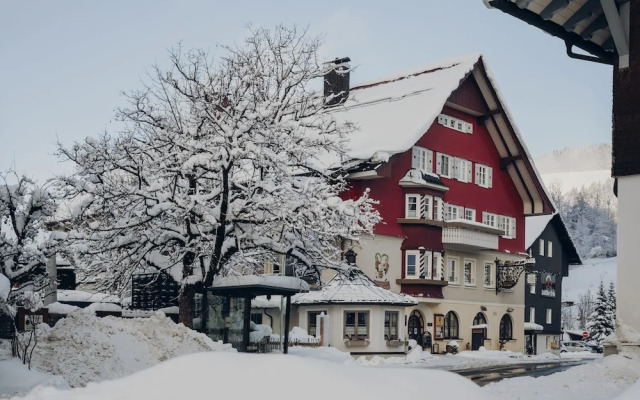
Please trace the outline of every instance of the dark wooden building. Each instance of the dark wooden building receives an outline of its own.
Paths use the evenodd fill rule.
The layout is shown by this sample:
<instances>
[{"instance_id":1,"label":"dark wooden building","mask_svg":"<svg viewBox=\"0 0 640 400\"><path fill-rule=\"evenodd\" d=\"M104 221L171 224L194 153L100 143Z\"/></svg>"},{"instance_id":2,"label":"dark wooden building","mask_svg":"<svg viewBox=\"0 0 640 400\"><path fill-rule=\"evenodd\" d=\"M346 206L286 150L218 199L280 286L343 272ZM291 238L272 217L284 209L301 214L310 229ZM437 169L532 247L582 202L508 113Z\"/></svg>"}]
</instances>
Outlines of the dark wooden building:
<instances>
[{"instance_id":1,"label":"dark wooden building","mask_svg":"<svg viewBox=\"0 0 640 400\"><path fill-rule=\"evenodd\" d=\"M569 275L569 265L581 264L581 260L574 244L559 214L529 217L526 221L526 243L528 252L536 261L535 271L526 274L525 304L525 347L527 351L536 354L551 351L552 343L561 340L562 330L561 320L562 294L562 279Z\"/></svg>"}]
</instances>

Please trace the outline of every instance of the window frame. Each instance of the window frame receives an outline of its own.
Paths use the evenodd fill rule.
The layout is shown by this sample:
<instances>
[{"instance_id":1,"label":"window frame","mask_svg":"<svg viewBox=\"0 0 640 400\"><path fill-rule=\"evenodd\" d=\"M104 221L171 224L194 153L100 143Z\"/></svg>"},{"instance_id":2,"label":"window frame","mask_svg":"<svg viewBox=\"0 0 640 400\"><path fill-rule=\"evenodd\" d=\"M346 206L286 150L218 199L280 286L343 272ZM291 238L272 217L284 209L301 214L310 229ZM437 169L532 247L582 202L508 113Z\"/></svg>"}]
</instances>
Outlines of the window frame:
<instances>
[{"instance_id":1,"label":"window frame","mask_svg":"<svg viewBox=\"0 0 640 400\"><path fill-rule=\"evenodd\" d=\"M443 221L444 219L444 204L445 206L444 200L440 197L434 196L433 199L433 220L438 221Z\"/></svg>"},{"instance_id":2,"label":"window frame","mask_svg":"<svg viewBox=\"0 0 640 400\"><path fill-rule=\"evenodd\" d=\"M370 310L343 310L343 339L351 341L367 340L370 339ZM354 338L346 333L347 323L347 314L354 314L354 332L355 338ZM366 336L361 338L358 332L359 325L358 320L359 314L364 314L365 318Z\"/></svg>"},{"instance_id":3,"label":"window frame","mask_svg":"<svg viewBox=\"0 0 640 400\"><path fill-rule=\"evenodd\" d=\"M405 218L408 219L420 219L420 206L421 196L418 194L406 194L405 197ZM415 199L415 216L411 216L410 213L410 199Z\"/></svg>"},{"instance_id":4,"label":"window frame","mask_svg":"<svg viewBox=\"0 0 640 400\"><path fill-rule=\"evenodd\" d=\"M459 318L455 312L452 310L445 314L444 319L444 326L443 331L445 339L460 339L460 327ZM455 327L452 327L452 322L455 321Z\"/></svg>"},{"instance_id":5,"label":"window frame","mask_svg":"<svg viewBox=\"0 0 640 400\"><path fill-rule=\"evenodd\" d=\"M540 256L544 256L545 254L545 243L544 239L539 239L539 254Z\"/></svg>"},{"instance_id":6,"label":"window frame","mask_svg":"<svg viewBox=\"0 0 640 400\"><path fill-rule=\"evenodd\" d=\"M465 258L463 263L464 275L463 279L465 287L476 287L476 276L477 272L476 267L476 260L474 259ZM470 278L468 283L467 281L467 264L469 264L469 274Z\"/></svg>"},{"instance_id":7,"label":"window frame","mask_svg":"<svg viewBox=\"0 0 640 400\"><path fill-rule=\"evenodd\" d=\"M405 250L405 264L404 266L405 278L410 279L415 279L419 278L420 264L420 250ZM414 274L409 275L409 256L411 255L415 256Z\"/></svg>"},{"instance_id":8,"label":"window frame","mask_svg":"<svg viewBox=\"0 0 640 400\"><path fill-rule=\"evenodd\" d=\"M484 164L476 163L475 166L476 171L475 174L475 184L483 188L492 188L492 167Z\"/></svg>"},{"instance_id":9,"label":"window frame","mask_svg":"<svg viewBox=\"0 0 640 400\"><path fill-rule=\"evenodd\" d=\"M447 154L438 152L436 157L437 159L437 174L440 176L451 179L453 178L453 171L454 167L453 164L455 161L455 157L451 156ZM446 174L444 169L445 161L446 159Z\"/></svg>"},{"instance_id":10,"label":"window frame","mask_svg":"<svg viewBox=\"0 0 640 400\"><path fill-rule=\"evenodd\" d=\"M497 214L484 211L483 214L483 224L493 228L497 228L498 221L498 217L499 217ZM493 223L487 223L491 221Z\"/></svg>"},{"instance_id":11,"label":"window frame","mask_svg":"<svg viewBox=\"0 0 640 400\"><path fill-rule=\"evenodd\" d=\"M529 310L529 322L534 323L535 323L535 307L530 307Z\"/></svg>"},{"instance_id":12,"label":"window frame","mask_svg":"<svg viewBox=\"0 0 640 400\"><path fill-rule=\"evenodd\" d=\"M433 196L429 195L423 195L425 196L421 196L422 205L424 205L424 209L425 211L424 215L420 215L420 218L425 219L429 219L429 220L433 219Z\"/></svg>"},{"instance_id":13,"label":"window frame","mask_svg":"<svg viewBox=\"0 0 640 400\"><path fill-rule=\"evenodd\" d=\"M447 282L451 285L459 285L459 274L458 269L459 261L459 257L447 256L446 259L446 276ZM453 269L450 268L450 261L454 261L454 265ZM448 278L451 278L451 271L453 271L453 275L454 279L453 281Z\"/></svg>"},{"instance_id":14,"label":"window frame","mask_svg":"<svg viewBox=\"0 0 640 400\"><path fill-rule=\"evenodd\" d=\"M464 219L466 220L475 222L476 220L476 210L471 208L465 208L464 211ZM467 218L467 214L470 210L471 214L471 218Z\"/></svg>"},{"instance_id":15,"label":"window frame","mask_svg":"<svg viewBox=\"0 0 640 400\"><path fill-rule=\"evenodd\" d=\"M483 285L485 289L495 289L495 263L490 261L485 260L483 266ZM486 267L489 266L489 274L486 273ZM489 285L487 285L487 277L489 277Z\"/></svg>"},{"instance_id":16,"label":"window frame","mask_svg":"<svg viewBox=\"0 0 640 400\"><path fill-rule=\"evenodd\" d=\"M546 314L545 318L546 324L552 324L552 310L551 308L547 308L546 310Z\"/></svg>"},{"instance_id":17,"label":"window frame","mask_svg":"<svg viewBox=\"0 0 640 400\"><path fill-rule=\"evenodd\" d=\"M547 257L552 258L553 256L553 242L551 241L547 241Z\"/></svg>"},{"instance_id":18,"label":"window frame","mask_svg":"<svg viewBox=\"0 0 640 400\"><path fill-rule=\"evenodd\" d=\"M399 329L400 326L399 321L399 312L395 311L385 310L383 330L383 337L387 340L397 340L400 338ZM393 315L395 315L395 338L390 332L392 326L391 324Z\"/></svg>"},{"instance_id":19,"label":"window frame","mask_svg":"<svg viewBox=\"0 0 640 400\"><path fill-rule=\"evenodd\" d=\"M509 314L505 313L501 318L499 326L499 339L508 341L509 340L513 340L513 320ZM508 320L508 325L503 322ZM509 335L505 335L506 332Z\"/></svg>"}]
</instances>

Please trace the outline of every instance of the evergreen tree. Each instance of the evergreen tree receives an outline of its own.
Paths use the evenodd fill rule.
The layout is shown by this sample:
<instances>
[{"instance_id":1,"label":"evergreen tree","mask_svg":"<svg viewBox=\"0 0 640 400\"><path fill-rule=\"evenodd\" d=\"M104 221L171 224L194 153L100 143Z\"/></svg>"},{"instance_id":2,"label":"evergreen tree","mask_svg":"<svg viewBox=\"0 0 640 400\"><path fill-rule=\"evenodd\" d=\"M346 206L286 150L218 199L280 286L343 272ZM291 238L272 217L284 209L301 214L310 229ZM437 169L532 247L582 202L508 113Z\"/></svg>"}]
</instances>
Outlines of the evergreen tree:
<instances>
[{"instance_id":1,"label":"evergreen tree","mask_svg":"<svg viewBox=\"0 0 640 400\"><path fill-rule=\"evenodd\" d=\"M612 326L613 326L615 330L616 323L617 309L616 300L615 285L613 281L611 281L609 287L607 295L607 298L610 310L610 314L612 322Z\"/></svg>"},{"instance_id":2,"label":"evergreen tree","mask_svg":"<svg viewBox=\"0 0 640 400\"><path fill-rule=\"evenodd\" d=\"M606 337L614 331L614 326L611 317L611 310L606 292L605 291L603 282L601 281L599 287L594 311L590 315L588 319L586 328L589 333L590 339L601 345Z\"/></svg>"}]
</instances>

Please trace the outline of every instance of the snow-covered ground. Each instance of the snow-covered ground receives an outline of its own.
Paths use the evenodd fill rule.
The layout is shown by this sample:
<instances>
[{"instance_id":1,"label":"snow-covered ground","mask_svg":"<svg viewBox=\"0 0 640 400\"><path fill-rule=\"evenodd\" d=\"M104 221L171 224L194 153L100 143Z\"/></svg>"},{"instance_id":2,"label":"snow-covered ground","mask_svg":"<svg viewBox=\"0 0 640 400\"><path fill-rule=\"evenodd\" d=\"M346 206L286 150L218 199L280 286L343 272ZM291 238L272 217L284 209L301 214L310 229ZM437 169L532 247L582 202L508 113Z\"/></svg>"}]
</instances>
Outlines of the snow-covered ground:
<instances>
[{"instance_id":1,"label":"snow-covered ground","mask_svg":"<svg viewBox=\"0 0 640 400\"><path fill-rule=\"evenodd\" d=\"M603 281L606 289L609 287L609 282L616 284L616 276L617 257L611 258L600 258L583 260L583 265L575 266L570 266L569 272L569 276L562 280L563 289L562 298L563 301L579 301L579 296L589 289L595 297L601 280Z\"/></svg>"}]
</instances>

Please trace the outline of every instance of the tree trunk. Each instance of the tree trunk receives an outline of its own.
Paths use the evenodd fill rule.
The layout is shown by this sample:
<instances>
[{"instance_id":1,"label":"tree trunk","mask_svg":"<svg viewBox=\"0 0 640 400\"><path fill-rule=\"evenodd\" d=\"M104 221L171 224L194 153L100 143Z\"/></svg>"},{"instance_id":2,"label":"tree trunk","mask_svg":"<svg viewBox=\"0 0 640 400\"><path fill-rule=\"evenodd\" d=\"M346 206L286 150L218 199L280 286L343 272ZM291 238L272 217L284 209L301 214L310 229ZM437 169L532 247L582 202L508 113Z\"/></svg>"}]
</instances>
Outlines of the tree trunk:
<instances>
[{"instance_id":1,"label":"tree trunk","mask_svg":"<svg viewBox=\"0 0 640 400\"><path fill-rule=\"evenodd\" d=\"M193 307L194 299L197 289L195 285L185 285L182 289L179 294L179 311L178 322L183 324L189 328L193 328Z\"/></svg>"}]
</instances>

